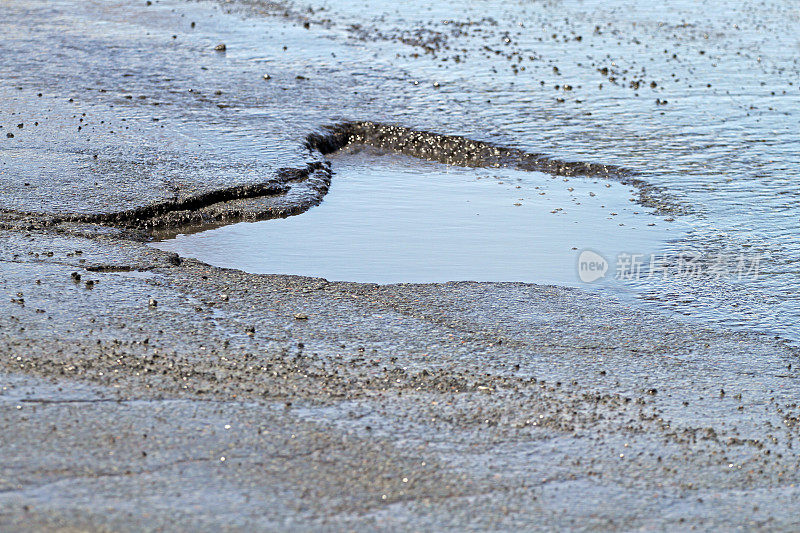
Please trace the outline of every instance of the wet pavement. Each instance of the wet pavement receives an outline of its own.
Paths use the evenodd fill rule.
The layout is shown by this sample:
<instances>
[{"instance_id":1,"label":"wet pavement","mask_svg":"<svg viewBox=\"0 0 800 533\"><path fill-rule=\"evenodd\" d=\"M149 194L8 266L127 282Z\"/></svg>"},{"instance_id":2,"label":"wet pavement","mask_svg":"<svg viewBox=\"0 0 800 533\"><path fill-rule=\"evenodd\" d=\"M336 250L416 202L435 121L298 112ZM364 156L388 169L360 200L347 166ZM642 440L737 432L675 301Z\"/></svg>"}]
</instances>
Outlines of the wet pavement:
<instances>
[{"instance_id":1,"label":"wet pavement","mask_svg":"<svg viewBox=\"0 0 800 533\"><path fill-rule=\"evenodd\" d=\"M704 181L675 186L681 173L731 141L724 138L703 152L706 133L679 144L681 129L635 117L679 105L684 85L637 100L629 80L580 97L578 83L525 98L490 84L517 75L504 55L508 75L494 76L492 61L475 60L489 85L470 92L455 77L475 74L438 66L445 43L450 61L463 31L487 31L464 46L502 36L485 54L498 57L511 15L455 27L438 11L419 15L432 24L417 26L411 7L398 19L376 12L252 2L233 4L166 2L45 2L14 0L4 3L0 47L0 226L0 416L2 423L0 470L0 530L357 529L798 529L798 350L774 334L732 330L614 297L561 287L520 283L366 284L219 268L147 246L153 229L176 231L182 226L279 217L304 212L323 200L333 177L324 153L308 149L309 135L348 120L372 120L475 139L478 150L508 147L524 161L543 153L550 161L604 166L612 179L640 179L658 201L677 209L649 217L688 220L703 241L701 219L718 204L704 203ZM554 37L530 69L562 77L573 67L551 63L555 53L574 59L574 46L636 40L637 32L614 33L614 27L572 34L557 19L536 18L564 8L558 2L518 8ZM774 2L755 14L743 9L707 22L713 30L742 19L792 29L784 3ZM714 55L696 21L668 28L693 53L686 69ZM791 80L783 54L765 47L756 79ZM432 159L472 157L462 142L440 134ZM636 14L647 35L663 31L638 10L605 14L629 30ZM771 149L733 160L767 172L766 181L779 187L780 173L764 165ZM408 150L424 150L431 137L414 134ZM769 147L792 145L788 126ZM724 51L733 38L706 31ZM677 3L670 18L686 16L688 7ZM749 28L740 44L746 46L759 32ZM742 131L762 131L742 117ZM386 147L380 131L367 143ZM584 70L605 79L597 64Z\"/></svg>"}]
</instances>

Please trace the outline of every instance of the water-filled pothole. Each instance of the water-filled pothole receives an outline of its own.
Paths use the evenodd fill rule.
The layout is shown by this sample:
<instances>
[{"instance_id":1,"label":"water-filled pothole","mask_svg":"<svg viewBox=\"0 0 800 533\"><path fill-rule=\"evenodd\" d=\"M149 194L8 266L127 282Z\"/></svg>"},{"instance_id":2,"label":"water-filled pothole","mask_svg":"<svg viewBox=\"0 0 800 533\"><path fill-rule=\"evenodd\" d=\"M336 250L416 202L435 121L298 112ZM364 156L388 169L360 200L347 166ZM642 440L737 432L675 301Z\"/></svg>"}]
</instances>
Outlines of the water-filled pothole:
<instances>
[{"instance_id":1,"label":"water-filled pothole","mask_svg":"<svg viewBox=\"0 0 800 533\"><path fill-rule=\"evenodd\" d=\"M668 240L681 232L632 201L635 191L627 185L595 178L566 178L507 168L461 168L362 147L350 147L332 157L335 176L324 201L304 214L283 219L238 223L197 233L181 234L154 246L218 266L258 273L305 275L337 280L378 283L472 281L518 281L572 285L580 284L576 268L578 254L588 248L612 260L620 253L654 254Z\"/></svg>"}]
</instances>

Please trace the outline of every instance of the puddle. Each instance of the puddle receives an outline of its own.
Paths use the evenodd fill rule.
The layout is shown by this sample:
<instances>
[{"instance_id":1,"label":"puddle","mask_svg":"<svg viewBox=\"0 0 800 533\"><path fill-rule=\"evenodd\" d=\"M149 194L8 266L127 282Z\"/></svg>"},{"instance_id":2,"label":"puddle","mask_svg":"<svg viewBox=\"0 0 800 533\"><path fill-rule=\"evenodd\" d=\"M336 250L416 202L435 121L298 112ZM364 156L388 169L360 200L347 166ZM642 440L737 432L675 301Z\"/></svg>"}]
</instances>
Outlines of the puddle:
<instances>
[{"instance_id":1,"label":"puddle","mask_svg":"<svg viewBox=\"0 0 800 533\"><path fill-rule=\"evenodd\" d=\"M666 252L760 258L760 276L740 283L706 276L659 277L630 282L622 287L654 308L800 340L800 242L798 238L800 147L797 36L800 23L795 0L713 3L679 0L655 11L650 2L565 0L557 2L461 2L313 1L288 9L279 2L184 2L168 0L119 8L105 3L64 0L55 12L48 2L4 2L4 84L0 89L0 126L13 129L14 139L2 136L0 178L6 194L1 207L23 211L83 212L133 208L176 194L186 196L235 184L260 183L281 168L299 168L307 164L306 135L327 124L365 120L466 137L567 161L586 161L624 167L692 210L679 218L691 231L668 225ZM624 227L608 226L604 210L598 218L584 201L577 211L569 195L547 194L570 207L536 230L551 241L496 231L493 242L472 255L492 254L503 259L499 274L472 257L471 270L433 263L458 241L445 239L442 220L424 219L431 229L395 231L396 250L413 250L412 271L376 264L391 259L380 247L365 250L370 209L379 209L345 192L361 178L387 187L411 176L395 167L363 168L340 161L334 189L323 205L296 219L228 228L168 244L213 263L259 272L303 273L353 280L510 279L575 284L573 246L600 250L612 265L615 247L649 256L651 241L636 217L614 207ZM345 217L318 223L339 202L352 202L363 225L348 229ZM444 241L432 253L403 244L403 233ZM559 202L537 204L522 193L524 207L549 213ZM42 69L55 44L62 56L55 70ZM568 231L569 216L589 226L585 233ZM652 244L658 248L662 221L656 217ZM327 258L319 241L337 246ZM108 46L114 49L114 68L108 68ZM217 43L228 43L224 54L213 50ZM32 36L25 29L32 24L41 30Z\"/></svg>"},{"instance_id":2,"label":"puddle","mask_svg":"<svg viewBox=\"0 0 800 533\"><path fill-rule=\"evenodd\" d=\"M334 179L330 190L320 205L299 216L252 223L240 223L196 233L182 234L153 246L215 265L254 273L306 275L336 280L379 283L472 281L517 281L578 286L577 259L581 251L588 248L610 259L621 253L654 253L669 239L681 236L679 227L651 214L633 201L635 191L629 186L598 179L552 177L547 174L504 168L480 169L455 167L365 148L351 148L333 157Z\"/></svg>"}]
</instances>

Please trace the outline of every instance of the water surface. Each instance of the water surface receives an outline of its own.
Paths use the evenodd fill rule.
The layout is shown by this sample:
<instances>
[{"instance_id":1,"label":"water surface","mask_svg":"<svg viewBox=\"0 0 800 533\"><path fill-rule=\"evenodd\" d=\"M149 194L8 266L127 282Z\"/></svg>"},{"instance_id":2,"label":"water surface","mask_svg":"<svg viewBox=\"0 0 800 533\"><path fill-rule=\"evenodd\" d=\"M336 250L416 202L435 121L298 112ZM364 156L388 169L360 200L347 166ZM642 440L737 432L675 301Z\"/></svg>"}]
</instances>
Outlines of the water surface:
<instances>
[{"instance_id":1,"label":"water surface","mask_svg":"<svg viewBox=\"0 0 800 533\"><path fill-rule=\"evenodd\" d=\"M667 238L680 236L682 224L664 222L633 202L634 189L616 182L595 179L555 177L542 173L503 168L481 169L461 168L358 147L333 158L335 174L330 192L320 205L299 216L252 223L240 223L198 233L183 234L155 246L213 264L258 273L299 274L337 280L379 283L473 281L519 281L577 286L576 258L582 249L600 250L610 258L631 249L655 253Z\"/></svg>"}]
</instances>

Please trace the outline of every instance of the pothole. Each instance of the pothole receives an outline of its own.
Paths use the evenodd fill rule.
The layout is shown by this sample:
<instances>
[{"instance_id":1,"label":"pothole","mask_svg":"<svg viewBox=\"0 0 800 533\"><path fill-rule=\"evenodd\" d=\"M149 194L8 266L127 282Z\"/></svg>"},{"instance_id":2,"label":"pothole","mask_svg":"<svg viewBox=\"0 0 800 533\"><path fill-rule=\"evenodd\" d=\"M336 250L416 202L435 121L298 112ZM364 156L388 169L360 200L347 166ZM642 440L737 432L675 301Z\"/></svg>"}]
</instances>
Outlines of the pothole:
<instances>
[{"instance_id":1,"label":"pothole","mask_svg":"<svg viewBox=\"0 0 800 533\"><path fill-rule=\"evenodd\" d=\"M653 254L669 239L678 237L681 231L635 202L637 190L629 185L597 178L566 177L510 168L463 168L355 145L332 155L334 175L331 187L321 204L298 216L249 223L243 222L196 233L180 234L153 246L215 265L255 273L304 275L336 280L378 283L472 281L516 281L570 285L580 285L576 266L579 253L588 248L611 260L621 253Z\"/></svg>"}]
</instances>

